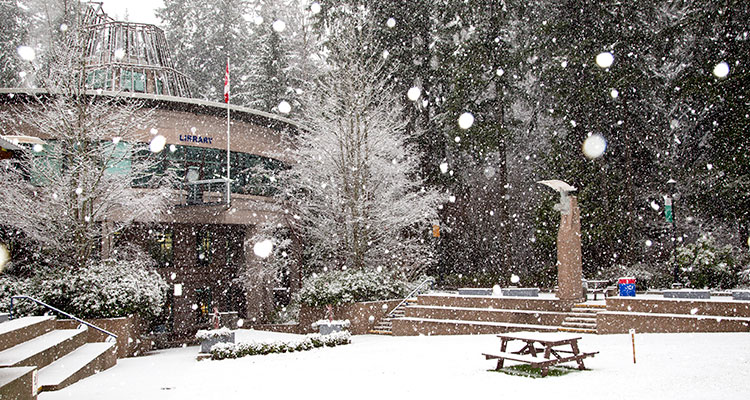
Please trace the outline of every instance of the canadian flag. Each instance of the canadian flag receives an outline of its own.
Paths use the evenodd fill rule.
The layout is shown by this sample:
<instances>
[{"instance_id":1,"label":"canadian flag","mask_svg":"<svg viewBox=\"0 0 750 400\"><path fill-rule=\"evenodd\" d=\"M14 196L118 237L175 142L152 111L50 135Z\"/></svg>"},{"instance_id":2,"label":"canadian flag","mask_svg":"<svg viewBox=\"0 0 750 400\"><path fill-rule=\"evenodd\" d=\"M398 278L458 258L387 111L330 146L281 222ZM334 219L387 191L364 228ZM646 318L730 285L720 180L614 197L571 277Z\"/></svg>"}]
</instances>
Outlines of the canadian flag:
<instances>
[{"instance_id":1,"label":"canadian flag","mask_svg":"<svg viewBox=\"0 0 750 400\"><path fill-rule=\"evenodd\" d=\"M226 70L225 74L224 91L224 99L225 103L229 103L230 88L229 67L229 60L227 60Z\"/></svg>"}]
</instances>

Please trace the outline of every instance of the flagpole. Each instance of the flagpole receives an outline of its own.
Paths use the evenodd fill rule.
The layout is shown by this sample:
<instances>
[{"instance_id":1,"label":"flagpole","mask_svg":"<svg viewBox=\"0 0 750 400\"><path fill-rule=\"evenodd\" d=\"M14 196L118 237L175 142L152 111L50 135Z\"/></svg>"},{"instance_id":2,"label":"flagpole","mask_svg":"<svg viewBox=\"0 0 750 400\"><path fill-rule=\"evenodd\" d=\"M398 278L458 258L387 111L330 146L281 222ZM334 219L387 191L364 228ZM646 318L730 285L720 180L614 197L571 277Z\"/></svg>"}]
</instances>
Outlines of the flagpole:
<instances>
[{"instance_id":1,"label":"flagpole","mask_svg":"<svg viewBox=\"0 0 750 400\"><path fill-rule=\"evenodd\" d=\"M226 77L225 88L225 96L227 112L227 175L226 192L227 203L227 207L231 206L230 205L231 182L230 165L230 118L229 95L229 57L227 57Z\"/></svg>"}]
</instances>

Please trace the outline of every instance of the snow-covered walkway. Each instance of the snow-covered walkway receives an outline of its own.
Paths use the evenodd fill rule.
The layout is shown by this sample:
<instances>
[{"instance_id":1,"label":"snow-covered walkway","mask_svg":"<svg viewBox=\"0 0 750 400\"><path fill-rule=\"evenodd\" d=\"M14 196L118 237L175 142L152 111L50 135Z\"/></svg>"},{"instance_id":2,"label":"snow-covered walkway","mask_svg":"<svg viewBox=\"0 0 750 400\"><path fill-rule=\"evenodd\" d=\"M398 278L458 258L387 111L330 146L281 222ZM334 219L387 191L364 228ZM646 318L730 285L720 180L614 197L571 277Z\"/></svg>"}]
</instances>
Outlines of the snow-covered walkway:
<instances>
[{"instance_id":1,"label":"snow-covered walkway","mask_svg":"<svg viewBox=\"0 0 750 400\"><path fill-rule=\"evenodd\" d=\"M630 335L583 335L580 345L583 351L600 351L598 355L585 361L590 370L573 372L563 376L536 379L489 372L496 362L484 360L480 353L499 348L499 341L494 335L417 337L355 336L351 345L286 354L277 354L219 361L196 361L197 346L159 351L146 356L119 360L115 367L60 391L40 394L39 400L68 399L114 400L119 399L319 399L342 398L369 399L461 399L484 398L539 399L545 398L608 399L746 399L750 390L750 333L704 333L700 334L640 334L636 336L637 364L633 364ZM240 331L239 340L275 338L287 339L295 336L253 331Z\"/></svg>"}]
</instances>

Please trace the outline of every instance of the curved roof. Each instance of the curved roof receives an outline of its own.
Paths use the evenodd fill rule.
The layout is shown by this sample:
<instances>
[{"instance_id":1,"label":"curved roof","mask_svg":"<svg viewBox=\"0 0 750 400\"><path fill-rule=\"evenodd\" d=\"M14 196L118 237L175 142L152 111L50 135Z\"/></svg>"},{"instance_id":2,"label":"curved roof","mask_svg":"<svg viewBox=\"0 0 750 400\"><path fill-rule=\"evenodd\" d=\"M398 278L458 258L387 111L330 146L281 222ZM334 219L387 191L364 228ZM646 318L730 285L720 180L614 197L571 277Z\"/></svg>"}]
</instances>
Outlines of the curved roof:
<instances>
[{"instance_id":1,"label":"curved roof","mask_svg":"<svg viewBox=\"0 0 750 400\"><path fill-rule=\"evenodd\" d=\"M222 116L226 115L227 107L230 111L230 119L240 120L264 126L282 132L293 134L305 128L293 120L277 115L240 106L223 103L190 98L142 93L102 91L88 90L87 94L94 96L105 96L118 97L126 99L135 99L143 102L146 107L191 112L198 114L202 114ZM46 89L34 88L0 88L0 99L0 103L11 102L8 96L1 95L10 95L22 97L27 96L44 96L50 94Z\"/></svg>"}]
</instances>

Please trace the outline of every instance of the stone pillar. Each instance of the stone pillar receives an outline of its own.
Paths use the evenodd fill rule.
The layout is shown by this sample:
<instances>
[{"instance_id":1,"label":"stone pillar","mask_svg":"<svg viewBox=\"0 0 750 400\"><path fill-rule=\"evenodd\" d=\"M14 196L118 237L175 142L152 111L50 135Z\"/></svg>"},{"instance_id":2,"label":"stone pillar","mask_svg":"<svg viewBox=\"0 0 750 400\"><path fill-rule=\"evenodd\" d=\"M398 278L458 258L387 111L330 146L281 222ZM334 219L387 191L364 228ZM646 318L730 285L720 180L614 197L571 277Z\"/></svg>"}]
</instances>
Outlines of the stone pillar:
<instances>
[{"instance_id":1,"label":"stone pillar","mask_svg":"<svg viewBox=\"0 0 750 400\"><path fill-rule=\"evenodd\" d=\"M575 196L568 196L570 208L561 212L561 221L557 239L557 250L558 288L557 297L561 300L580 301L585 299L585 294L582 285L582 264L581 241L580 211L577 205L577 200Z\"/></svg>"}]
</instances>

